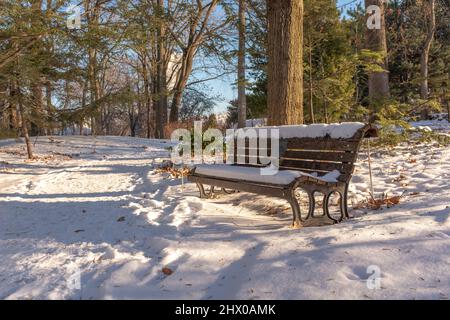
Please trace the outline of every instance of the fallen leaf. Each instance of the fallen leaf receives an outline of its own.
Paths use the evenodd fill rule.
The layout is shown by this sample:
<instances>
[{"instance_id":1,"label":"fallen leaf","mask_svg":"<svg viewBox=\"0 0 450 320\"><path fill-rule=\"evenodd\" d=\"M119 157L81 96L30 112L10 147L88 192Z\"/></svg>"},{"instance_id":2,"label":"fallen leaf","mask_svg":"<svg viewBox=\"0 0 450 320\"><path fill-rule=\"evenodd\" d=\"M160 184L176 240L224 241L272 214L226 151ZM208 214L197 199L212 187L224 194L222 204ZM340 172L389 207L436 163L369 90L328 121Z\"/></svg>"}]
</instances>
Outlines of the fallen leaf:
<instances>
[{"instance_id":1,"label":"fallen leaf","mask_svg":"<svg viewBox=\"0 0 450 320\"><path fill-rule=\"evenodd\" d=\"M162 271L165 275L169 276L173 274L173 270L169 269L171 268L165 267L162 269Z\"/></svg>"}]
</instances>

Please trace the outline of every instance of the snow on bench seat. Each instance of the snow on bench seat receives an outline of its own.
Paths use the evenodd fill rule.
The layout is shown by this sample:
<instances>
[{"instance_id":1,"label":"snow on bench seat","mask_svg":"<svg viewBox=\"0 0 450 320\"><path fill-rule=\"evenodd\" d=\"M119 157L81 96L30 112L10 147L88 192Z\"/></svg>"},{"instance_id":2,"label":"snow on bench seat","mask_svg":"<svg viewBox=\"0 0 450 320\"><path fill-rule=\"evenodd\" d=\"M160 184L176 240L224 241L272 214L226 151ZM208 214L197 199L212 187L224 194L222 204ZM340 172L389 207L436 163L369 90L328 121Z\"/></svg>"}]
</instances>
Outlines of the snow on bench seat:
<instances>
[{"instance_id":1,"label":"snow on bench seat","mask_svg":"<svg viewBox=\"0 0 450 320\"><path fill-rule=\"evenodd\" d=\"M335 170L321 177L317 177L317 173L310 174L299 171L291 170L280 170L272 175L263 175L261 171L262 168L233 165L220 164L210 165L204 164L195 166L195 174L214 177L217 178L240 180L266 184L287 185L293 182L294 180L303 176L310 177L326 182L335 183L341 174L339 171Z\"/></svg>"},{"instance_id":2,"label":"snow on bench seat","mask_svg":"<svg viewBox=\"0 0 450 320\"><path fill-rule=\"evenodd\" d=\"M244 130L252 129L257 131L263 129L279 129L280 139L301 138L322 138L328 136L333 139L347 139L353 137L359 129L363 128L366 124L359 122L347 122L343 123L323 124L299 125L271 126L255 128L245 128Z\"/></svg>"}]
</instances>

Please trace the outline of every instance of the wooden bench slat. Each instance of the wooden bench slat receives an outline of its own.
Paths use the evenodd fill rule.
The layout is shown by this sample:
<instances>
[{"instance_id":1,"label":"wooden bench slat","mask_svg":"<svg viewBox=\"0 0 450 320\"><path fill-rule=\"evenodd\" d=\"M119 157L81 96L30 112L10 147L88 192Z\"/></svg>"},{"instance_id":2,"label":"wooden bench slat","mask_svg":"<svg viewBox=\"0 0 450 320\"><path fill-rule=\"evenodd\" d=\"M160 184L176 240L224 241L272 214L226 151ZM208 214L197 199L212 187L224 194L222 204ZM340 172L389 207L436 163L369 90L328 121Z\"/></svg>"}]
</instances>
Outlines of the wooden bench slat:
<instances>
[{"instance_id":1,"label":"wooden bench slat","mask_svg":"<svg viewBox=\"0 0 450 320\"><path fill-rule=\"evenodd\" d=\"M283 154L283 158L297 159L302 160L318 160L338 162L353 162L355 158L355 153L351 152L327 152L319 151L313 152L315 151L292 150L288 150Z\"/></svg>"},{"instance_id":2,"label":"wooden bench slat","mask_svg":"<svg viewBox=\"0 0 450 320\"><path fill-rule=\"evenodd\" d=\"M302 169L319 170L322 172L330 172L334 170L338 170L343 174L352 171L354 166L350 163L339 163L323 162L313 161L295 160L291 160L282 158L280 166L284 167L297 168L300 170Z\"/></svg>"},{"instance_id":3,"label":"wooden bench slat","mask_svg":"<svg viewBox=\"0 0 450 320\"><path fill-rule=\"evenodd\" d=\"M359 144L359 140L348 139L344 140L333 139L321 138L323 139L303 138L293 138L291 139L286 139L287 149L295 149L318 150L345 151L351 151L355 152L357 149Z\"/></svg>"}]
</instances>

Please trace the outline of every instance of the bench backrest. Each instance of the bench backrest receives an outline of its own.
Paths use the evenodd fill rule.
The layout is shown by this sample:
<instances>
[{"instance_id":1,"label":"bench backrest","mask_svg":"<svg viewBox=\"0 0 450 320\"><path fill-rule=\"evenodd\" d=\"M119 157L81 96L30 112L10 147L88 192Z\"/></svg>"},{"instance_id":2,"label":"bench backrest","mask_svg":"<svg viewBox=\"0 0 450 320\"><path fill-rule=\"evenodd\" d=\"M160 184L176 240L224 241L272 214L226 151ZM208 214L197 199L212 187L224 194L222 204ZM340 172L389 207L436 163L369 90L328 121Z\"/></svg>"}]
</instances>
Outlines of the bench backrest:
<instances>
[{"instance_id":1,"label":"bench backrest","mask_svg":"<svg viewBox=\"0 0 450 320\"><path fill-rule=\"evenodd\" d=\"M316 173L319 177L337 169L341 173L339 181L348 183L354 170L354 166L362 140L366 137L377 137L377 131L375 127L371 125L360 125L358 129L350 136L346 135L343 137L333 137L325 132L323 136L306 137L300 133L300 137L283 134L282 127L280 127L279 158L278 160L280 169L296 170L308 173ZM258 166L266 166L271 160L271 140L269 139L261 143L259 139L257 143L247 138L239 143L235 138L233 163L241 165ZM302 126L302 132L308 132L309 127L313 130L317 130L318 126ZM338 126L345 126L345 124L333 125L339 129ZM296 128L290 127L291 133Z\"/></svg>"}]
</instances>

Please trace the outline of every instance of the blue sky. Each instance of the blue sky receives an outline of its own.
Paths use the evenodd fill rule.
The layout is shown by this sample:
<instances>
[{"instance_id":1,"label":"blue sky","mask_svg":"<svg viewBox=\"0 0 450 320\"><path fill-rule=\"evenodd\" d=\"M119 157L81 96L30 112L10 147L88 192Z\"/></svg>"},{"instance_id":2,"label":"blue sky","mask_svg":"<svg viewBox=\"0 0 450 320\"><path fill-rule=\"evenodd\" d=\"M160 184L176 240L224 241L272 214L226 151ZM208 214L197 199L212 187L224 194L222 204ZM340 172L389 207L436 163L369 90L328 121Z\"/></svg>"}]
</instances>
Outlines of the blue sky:
<instances>
[{"instance_id":1,"label":"blue sky","mask_svg":"<svg viewBox=\"0 0 450 320\"><path fill-rule=\"evenodd\" d=\"M232 86L235 81L235 76L231 75L222 79L211 81L207 83L215 94L219 94L225 100L221 101L218 101L215 110L216 113L220 113L225 111L229 101L237 98L237 89ZM344 8L350 8L364 1L360 0L338 0L338 6L344 6Z\"/></svg>"}]
</instances>

